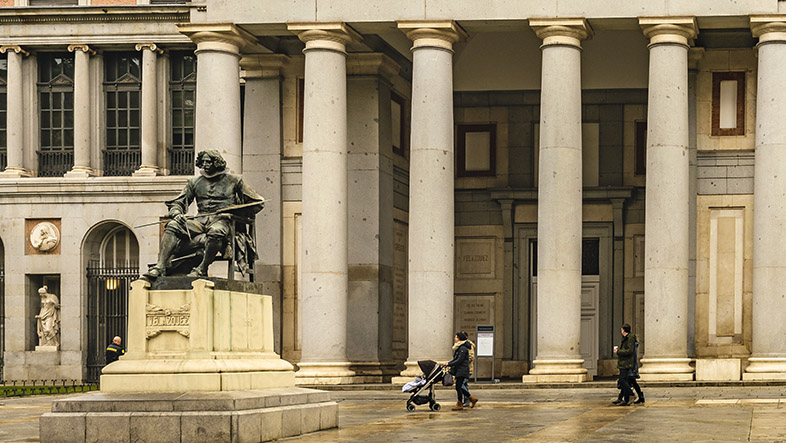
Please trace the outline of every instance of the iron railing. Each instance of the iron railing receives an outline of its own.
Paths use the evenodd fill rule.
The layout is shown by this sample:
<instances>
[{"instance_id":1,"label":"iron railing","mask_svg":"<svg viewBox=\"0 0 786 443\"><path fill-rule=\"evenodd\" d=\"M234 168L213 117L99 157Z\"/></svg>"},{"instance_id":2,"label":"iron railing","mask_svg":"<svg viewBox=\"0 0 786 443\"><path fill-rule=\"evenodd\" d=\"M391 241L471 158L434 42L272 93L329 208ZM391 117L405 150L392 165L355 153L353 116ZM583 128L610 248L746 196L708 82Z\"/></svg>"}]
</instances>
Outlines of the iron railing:
<instances>
[{"instance_id":1,"label":"iron railing","mask_svg":"<svg viewBox=\"0 0 786 443\"><path fill-rule=\"evenodd\" d=\"M88 289L88 308L87 319L88 329L87 382L98 382L101 373L101 369L105 364L105 349L114 336L119 336L125 340L127 336L128 310L128 302L130 283L139 278L139 266L133 263L127 266L113 267L105 267L97 262L90 262L87 269Z\"/></svg>"},{"instance_id":2,"label":"iron railing","mask_svg":"<svg viewBox=\"0 0 786 443\"><path fill-rule=\"evenodd\" d=\"M170 175L193 175L195 170L194 159L194 150L193 149L173 149L169 150L170 168Z\"/></svg>"},{"instance_id":3,"label":"iron railing","mask_svg":"<svg viewBox=\"0 0 786 443\"><path fill-rule=\"evenodd\" d=\"M62 394L98 390L100 386L96 383L83 383L77 380L66 380L52 379L50 380L7 380L4 384L0 385L0 396L5 397L33 395L52 394Z\"/></svg>"},{"instance_id":4,"label":"iron railing","mask_svg":"<svg viewBox=\"0 0 786 443\"><path fill-rule=\"evenodd\" d=\"M107 150L103 151L104 157L104 176L131 176L133 172L141 166L141 150L136 149L132 150Z\"/></svg>"},{"instance_id":5,"label":"iron railing","mask_svg":"<svg viewBox=\"0 0 786 443\"><path fill-rule=\"evenodd\" d=\"M71 169L74 161L73 150L60 150L56 151L38 151L38 177L61 177Z\"/></svg>"}]
</instances>

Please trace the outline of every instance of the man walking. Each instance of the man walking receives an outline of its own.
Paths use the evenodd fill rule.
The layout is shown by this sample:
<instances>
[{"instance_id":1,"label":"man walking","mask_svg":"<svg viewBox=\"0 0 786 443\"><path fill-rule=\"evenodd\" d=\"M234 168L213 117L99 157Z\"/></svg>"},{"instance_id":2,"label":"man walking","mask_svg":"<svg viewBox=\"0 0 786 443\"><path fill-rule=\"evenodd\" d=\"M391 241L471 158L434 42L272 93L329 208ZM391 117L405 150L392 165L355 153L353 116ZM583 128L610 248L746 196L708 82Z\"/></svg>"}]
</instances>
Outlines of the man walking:
<instances>
[{"instance_id":1,"label":"man walking","mask_svg":"<svg viewBox=\"0 0 786 443\"><path fill-rule=\"evenodd\" d=\"M125 354L125 351L121 344L122 340L120 336L115 336L112 341L109 345L106 350L106 365L118 360L120 356Z\"/></svg>"},{"instance_id":2,"label":"man walking","mask_svg":"<svg viewBox=\"0 0 786 443\"><path fill-rule=\"evenodd\" d=\"M630 384L630 380L631 376L635 376L633 371L636 366L635 357L636 359L636 338L634 334L631 334L631 326L625 323L621 328L621 333L623 337L619 347L615 347L614 351L618 358L619 380L619 385L622 398L612 403L622 406L627 406L631 404L631 397L633 394Z\"/></svg>"}]
</instances>

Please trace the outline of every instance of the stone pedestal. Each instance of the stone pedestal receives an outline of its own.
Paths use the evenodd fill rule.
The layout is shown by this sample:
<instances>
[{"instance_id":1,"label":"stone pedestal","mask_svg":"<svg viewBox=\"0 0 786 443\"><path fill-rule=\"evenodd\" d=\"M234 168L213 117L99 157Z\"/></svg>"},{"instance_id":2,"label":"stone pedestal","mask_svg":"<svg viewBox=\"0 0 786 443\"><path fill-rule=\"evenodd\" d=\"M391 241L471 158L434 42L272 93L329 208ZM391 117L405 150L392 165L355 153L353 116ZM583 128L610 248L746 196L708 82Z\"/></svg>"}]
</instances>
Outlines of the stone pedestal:
<instances>
[{"instance_id":1,"label":"stone pedestal","mask_svg":"<svg viewBox=\"0 0 786 443\"><path fill-rule=\"evenodd\" d=\"M741 359L696 359L696 381L736 381L740 380L741 368Z\"/></svg>"},{"instance_id":2,"label":"stone pedestal","mask_svg":"<svg viewBox=\"0 0 786 443\"><path fill-rule=\"evenodd\" d=\"M35 349L36 352L56 352L59 350L59 346L36 346Z\"/></svg>"},{"instance_id":3,"label":"stone pedestal","mask_svg":"<svg viewBox=\"0 0 786 443\"><path fill-rule=\"evenodd\" d=\"M322 391L295 388L294 367L273 352L272 297L251 292L254 283L199 280L190 281L191 288L183 288L185 279L161 277L155 283L169 289L151 289L149 282L142 280L133 281L129 301L128 353L102 370L101 392L54 402L51 413L43 414L40 423L42 442L125 441L264 441L335 427L338 419L337 405Z\"/></svg>"}]
</instances>

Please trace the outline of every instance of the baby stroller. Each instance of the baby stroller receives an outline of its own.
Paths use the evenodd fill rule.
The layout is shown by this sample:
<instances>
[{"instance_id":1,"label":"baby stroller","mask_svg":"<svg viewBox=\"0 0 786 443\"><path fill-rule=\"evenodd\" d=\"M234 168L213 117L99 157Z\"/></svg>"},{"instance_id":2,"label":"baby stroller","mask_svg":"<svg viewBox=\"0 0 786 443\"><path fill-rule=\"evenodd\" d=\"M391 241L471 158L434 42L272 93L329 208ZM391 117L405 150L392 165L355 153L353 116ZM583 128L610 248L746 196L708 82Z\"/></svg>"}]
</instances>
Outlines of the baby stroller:
<instances>
[{"instance_id":1,"label":"baby stroller","mask_svg":"<svg viewBox=\"0 0 786 443\"><path fill-rule=\"evenodd\" d=\"M421 360L418 364L425 377L423 381L419 383L406 392L411 392L411 395L406 404L406 409L411 412L416 409L415 405L423 405L427 403L432 411L440 411L440 404L436 402L433 392L433 388L436 383L442 381L445 371L437 362L430 360Z\"/></svg>"}]
</instances>

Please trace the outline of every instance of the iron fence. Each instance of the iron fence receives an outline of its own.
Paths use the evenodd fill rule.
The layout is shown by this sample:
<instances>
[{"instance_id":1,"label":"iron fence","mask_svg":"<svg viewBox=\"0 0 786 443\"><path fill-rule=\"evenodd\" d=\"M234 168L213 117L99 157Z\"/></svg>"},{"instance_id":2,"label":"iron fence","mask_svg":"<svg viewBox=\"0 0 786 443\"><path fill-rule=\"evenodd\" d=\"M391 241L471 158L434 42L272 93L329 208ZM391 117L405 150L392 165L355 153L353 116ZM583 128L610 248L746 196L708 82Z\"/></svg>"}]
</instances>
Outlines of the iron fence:
<instances>
[{"instance_id":1,"label":"iron fence","mask_svg":"<svg viewBox=\"0 0 786 443\"><path fill-rule=\"evenodd\" d=\"M64 380L52 379L50 380L9 380L4 384L0 386L0 396L6 397L32 395L53 394L62 394L98 390L100 386L96 383L83 383L77 380Z\"/></svg>"},{"instance_id":2,"label":"iron fence","mask_svg":"<svg viewBox=\"0 0 786 443\"><path fill-rule=\"evenodd\" d=\"M38 176L43 177L61 177L70 170L73 164L73 150L60 150L56 151L38 151Z\"/></svg>"},{"instance_id":3,"label":"iron fence","mask_svg":"<svg viewBox=\"0 0 786 443\"><path fill-rule=\"evenodd\" d=\"M104 157L104 175L109 176L131 176L133 172L141 166L141 152L138 148L133 150L107 150L103 151Z\"/></svg>"},{"instance_id":4,"label":"iron fence","mask_svg":"<svg viewBox=\"0 0 786 443\"><path fill-rule=\"evenodd\" d=\"M131 282L139 278L139 271L138 264L116 267L106 267L97 262L91 262L87 267L88 290L88 311L87 315L88 333L87 382L98 382L102 368L105 364L105 349L115 335L124 339L127 339L128 307L128 299Z\"/></svg>"}]
</instances>

